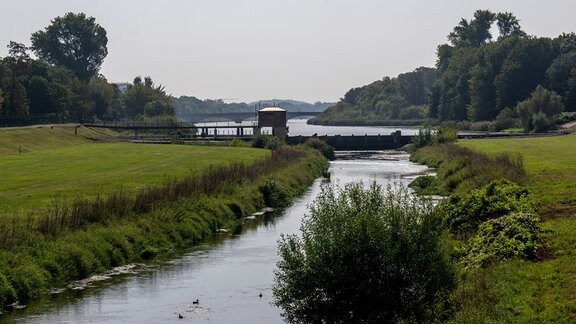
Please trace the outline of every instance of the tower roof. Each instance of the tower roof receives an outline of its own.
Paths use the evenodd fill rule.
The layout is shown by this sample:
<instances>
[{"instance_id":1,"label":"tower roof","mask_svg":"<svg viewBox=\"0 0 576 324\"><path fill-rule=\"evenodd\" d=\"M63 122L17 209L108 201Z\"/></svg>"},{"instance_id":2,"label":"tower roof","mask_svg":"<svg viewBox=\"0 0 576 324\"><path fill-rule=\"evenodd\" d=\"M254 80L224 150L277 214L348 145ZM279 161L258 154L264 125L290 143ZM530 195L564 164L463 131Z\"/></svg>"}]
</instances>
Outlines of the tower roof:
<instances>
[{"instance_id":1,"label":"tower roof","mask_svg":"<svg viewBox=\"0 0 576 324\"><path fill-rule=\"evenodd\" d=\"M287 111L279 107L266 107L258 111L263 112L284 112Z\"/></svg>"}]
</instances>

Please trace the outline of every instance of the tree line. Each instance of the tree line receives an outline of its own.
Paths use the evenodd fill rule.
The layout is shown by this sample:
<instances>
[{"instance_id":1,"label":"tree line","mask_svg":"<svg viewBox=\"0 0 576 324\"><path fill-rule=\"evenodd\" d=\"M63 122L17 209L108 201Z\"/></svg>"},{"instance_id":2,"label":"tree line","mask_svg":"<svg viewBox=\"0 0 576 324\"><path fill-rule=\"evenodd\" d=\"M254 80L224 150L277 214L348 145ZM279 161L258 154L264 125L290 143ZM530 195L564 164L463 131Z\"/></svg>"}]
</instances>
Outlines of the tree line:
<instances>
[{"instance_id":1,"label":"tree line","mask_svg":"<svg viewBox=\"0 0 576 324\"><path fill-rule=\"evenodd\" d=\"M313 104L305 102L287 99L282 99L264 100L250 103L238 102L234 102L228 103L221 99L205 99L203 100L193 96L181 96L177 98L172 97L172 103L178 118L185 120L188 115L202 113L219 113L242 112L252 112L259 107L277 106L289 111L322 111L329 107L334 105L334 103L322 102L316 102Z\"/></svg>"},{"instance_id":2,"label":"tree line","mask_svg":"<svg viewBox=\"0 0 576 324\"><path fill-rule=\"evenodd\" d=\"M89 17L82 13L67 13L63 16L54 18L47 27L32 34L30 47L12 40L8 45L8 56L0 59L0 118L3 124L23 124L41 121L58 122L76 121L86 119L174 119L174 110L170 97L161 86L156 86L150 77L136 77L132 83L123 88L109 82L103 75L99 74L100 68L108 52L106 30L96 22L95 18ZM35 54L36 58L31 57L31 53Z\"/></svg>"},{"instance_id":3,"label":"tree line","mask_svg":"<svg viewBox=\"0 0 576 324\"><path fill-rule=\"evenodd\" d=\"M463 18L448 36L450 44L439 45L437 52L437 69L438 79L431 90L429 106L429 116L444 121L469 121L473 122L496 121L496 128L505 128L519 125L528 131L535 130L544 130L554 123L553 118L561 112L576 110L576 33L563 34L555 38L528 36L521 28L518 19L510 13L493 13L487 10L477 10L470 22ZM496 23L499 34L496 41L492 41L491 26Z\"/></svg>"},{"instance_id":4,"label":"tree line","mask_svg":"<svg viewBox=\"0 0 576 324\"><path fill-rule=\"evenodd\" d=\"M334 120L364 122L376 122L386 120L419 120L427 117L428 94L436 79L436 72L435 68L420 67L413 71L399 75L395 78L385 77L381 80L376 81L364 86L350 89L336 105L327 109L324 113L317 117L314 122L319 123L329 123Z\"/></svg>"},{"instance_id":5,"label":"tree line","mask_svg":"<svg viewBox=\"0 0 576 324\"><path fill-rule=\"evenodd\" d=\"M521 28L519 19L509 12L495 13L488 10L477 10L471 20L462 18L448 35L449 43L438 46L435 69L420 68L413 72L401 75L393 79L388 78L348 91L338 104L326 112L337 118L349 118L361 120L366 117L384 119L425 117L444 122L450 121L476 123L497 130L516 127L520 127L527 131L537 131L546 130L554 124L556 116L562 112L576 112L576 33L564 33L555 38L529 36ZM407 84L402 84L403 79L420 78L419 83L413 80ZM413 114L413 105L422 105L418 114ZM498 31L497 38L492 35L493 29Z\"/></svg>"}]
</instances>

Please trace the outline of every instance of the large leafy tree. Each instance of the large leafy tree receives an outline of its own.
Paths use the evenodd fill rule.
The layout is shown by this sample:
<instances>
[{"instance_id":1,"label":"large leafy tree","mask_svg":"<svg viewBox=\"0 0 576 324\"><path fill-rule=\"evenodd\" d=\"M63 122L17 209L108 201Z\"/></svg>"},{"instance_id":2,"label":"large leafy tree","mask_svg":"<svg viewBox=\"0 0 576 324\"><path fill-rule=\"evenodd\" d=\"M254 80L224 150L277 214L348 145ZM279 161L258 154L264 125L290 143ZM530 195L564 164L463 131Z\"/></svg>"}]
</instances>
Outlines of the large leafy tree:
<instances>
[{"instance_id":1,"label":"large leafy tree","mask_svg":"<svg viewBox=\"0 0 576 324\"><path fill-rule=\"evenodd\" d=\"M83 12L77 14L69 12L62 17L57 17L51 21L51 24L43 30L33 33L31 38L32 44L32 48L39 58L51 64L65 67L73 71L76 76L81 80L87 82L92 77L97 75L103 61L107 54L107 43L108 41L105 29L95 22L95 18L86 16Z\"/></svg>"},{"instance_id":2,"label":"large leafy tree","mask_svg":"<svg viewBox=\"0 0 576 324\"><path fill-rule=\"evenodd\" d=\"M526 33L521 29L520 22L512 13L506 12L496 14L496 20L498 28L500 34L499 38L502 38L513 35L520 36L526 36Z\"/></svg>"},{"instance_id":3,"label":"large leafy tree","mask_svg":"<svg viewBox=\"0 0 576 324\"><path fill-rule=\"evenodd\" d=\"M484 44L492 38L490 30L492 24L496 18L495 14L487 10L477 10L474 15L474 19L469 22L466 19L462 18L460 22L448 36L449 40L457 47L478 47Z\"/></svg>"},{"instance_id":4,"label":"large leafy tree","mask_svg":"<svg viewBox=\"0 0 576 324\"><path fill-rule=\"evenodd\" d=\"M280 257L273 290L277 305L283 308L285 317L289 322L302 323L386 323L401 320L425 322L434 311L434 306L445 298L453 285L453 272L445 250L441 246L442 225L429 207L410 195L405 189L390 187L386 190L375 184L365 189L358 183L348 184L340 193L333 187L325 185L302 223L302 238L292 235L283 237L279 244Z\"/></svg>"},{"instance_id":5,"label":"large leafy tree","mask_svg":"<svg viewBox=\"0 0 576 324\"><path fill-rule=\"evenodd\" d=\"M166 94L163 86L155 86L151 78L146 76L143 83L141 76L139 76L134 79L133 84L128 87L125 94L124 101L127 115L133 118L139 118L165 116L169 117L174 115L174 109L169 95Z\"/></svg>"},{"instance_id":6,"label":"large leafy tree","mask_svg":"<svg viewBox=\"0 0 576 324\"><path fill-rule=\"evenodd\" d=\"M533 131L538 132L545 131L554 124L553 117L563 111L564 107L561 96L560 96L553 91L546 89L539 85L538 85L529 98L519 103L516 107L522 125L526 131Z\"/></svg>"}]
</instances>

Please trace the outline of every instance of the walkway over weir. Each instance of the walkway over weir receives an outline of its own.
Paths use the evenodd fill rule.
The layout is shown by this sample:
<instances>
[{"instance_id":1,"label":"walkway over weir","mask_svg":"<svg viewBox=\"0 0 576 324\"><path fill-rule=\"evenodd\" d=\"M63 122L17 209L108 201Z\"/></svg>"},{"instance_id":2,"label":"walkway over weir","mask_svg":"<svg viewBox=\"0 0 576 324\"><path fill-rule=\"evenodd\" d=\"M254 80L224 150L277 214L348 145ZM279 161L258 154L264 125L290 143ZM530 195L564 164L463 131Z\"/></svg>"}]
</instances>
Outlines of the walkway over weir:
<instances>
[{"instance_id":1,"label":"walkway over weir","mask_svg":"<svg viewBox=\"0 0 576 324\"><path fill-rule=\"evenodd\" d=\"M406 145L411 143L413 136L404 136L399 132L395 132L389 135L365 135L359 136L351 135L341 136L343 135L319 136L290 136L286 138L286 142L293 145L303 143L307 140L314 137L319 138L331 146L337 151L360 151L365 150L369 151L376 150L392 150L401 148Z\"/></svg>"}]
</instances>

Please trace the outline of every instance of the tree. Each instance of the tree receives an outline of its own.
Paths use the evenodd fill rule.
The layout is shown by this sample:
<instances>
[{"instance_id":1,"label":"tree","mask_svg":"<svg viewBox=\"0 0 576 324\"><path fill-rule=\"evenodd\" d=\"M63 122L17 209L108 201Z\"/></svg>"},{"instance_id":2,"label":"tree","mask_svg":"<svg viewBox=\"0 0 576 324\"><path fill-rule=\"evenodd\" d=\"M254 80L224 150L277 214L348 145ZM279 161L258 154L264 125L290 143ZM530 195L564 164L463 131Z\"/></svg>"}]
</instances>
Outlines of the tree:
<instances>
[{"instance_id":1,"label":"tree","mask_svg":"<svg viewBox=\"0 0 576 324\"><path fill-rule=\"evenodd\" d=\"M292 235L282 236L279 245L280 260L277 264L273 291L276 298L275 303L284 309L283 316L290 322L313 323L380 323L396 321L400 319L418 322L425 322L434 305L447 296L454 283L454 275L447 255L441 245L440 237L443 231L440 219L431 212L431 206L410 195L405 188L389 187L385 190L374 182L365 190L361 183L351 183L340 191L329 185L324 185L320 194L309 208L309 215L305 216L301 228L302 238Z\"/></svg>"},{"instance_id":2,"label":"tree","mask_svg":"<svg viewBox=\"0 0 576 324\"><path fill-rule=\"evenodd\" d=\"M88 85L89 91L89 95L94 103L94 113L97 117L101 118L105 115L112 103L115 97L115 90L113 85L109 84L105 78L101 77L92 77Z\"/></svg>"},{"instance_id":3,"label":"tree","mask_svg":"<svg viewBox=\"0 0 576 324\"><path fill-rule=\"evenodd\" d=\"M57 17L51 21L51 24L43 30L33 33L31 37L32 44L32 48L39 58L51 64L65 67L73 71L76 76L84 82L88 82L90 78L97 75L101 65L107 54L107 43L108 41L105 29L95 22L95 18L91 17L86 17L84 13L77 14L69 12L62 17Z\"/></svg>"},{"instance_id":4,"label":"tree","mask_svg":"<svg viewBox=\"0 0 576 324\"><path fill-rule=\"evenodd\" d=\"M546 71L546 85L552 90L563 96L563 101L567 111L576 111L576 51L572 51L562 55L555 59Z\"/></svg>"},{"instance_id":5,"label":"tree","mask_svg":"<svg viewBox=\"0 0 576 324\"><path fill-rule=\"evenodd\" d=\"M170 116L174 116L174 110L171 99L166 93L163 86L155 86L151 78L146 76L143 83L142 78L139 76L134 79L133 84L128 87L125 93L124 100L127 115L132 118L153 117L165 115Z\"/></svg>"},{"instance_id":6,"label":"tree","mask_svg":"<svg viewBox=\"0 0 576 324\"><path fill-rule=\"evenodd\" d=\"M538 132L546 130L553 125L554 121L552 117L562 112L564 108L561 97L553 91L546 89L539 85L532 93L531 97L521 102L516 106L516 110L520 118L521 124L525 131L534 131Z\"/></svg>"},{"instance_id":7,"label":"tree","mask_svg":"<svg viewBox=\"0 0 576 324\"><path fill-rule=\"evenodd\" d=\"M519 21L513 14L508 12L498 13L496 16L497 25L499 30L499 34L500 34L499 38L502 38L513 35L520 36L526 36L526 33L521 29Z\"/></svg>"},{"instance_id":8,"label":"tree","mask_svg":"<svg viewBox=\"0 0 576 324\"><path fill-rule=\"evenodd\" d=\"M27 52L28 48L23 44L12 41L11 40L8 46L9 50L9 56L4 59L8 66L10 71L10 77L6 89L7 101L2 114L13 116L23 116L28 114L29 103L25 87L21 83L22 76L27 72L29 66L30 58Z\"/></svg>"},{"instance_id":9,"label":"tree","mask_svg":"<svg viewBox=\"0 0 576 324\"><path fill-rule=\"evenodd\" d=\"M474 14L474 19L469 22L466 19L462 18L458 25L454 27L453 31L449 34L448 38L454 46L461 47L478 47L484 44L492 38L490 30L492 24L496 18L496 15L488 10L477 10Z\"/></svg>"}]
</instances>

